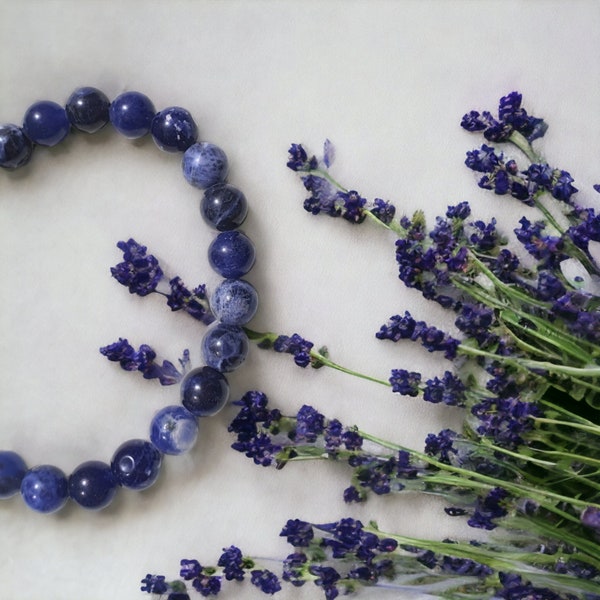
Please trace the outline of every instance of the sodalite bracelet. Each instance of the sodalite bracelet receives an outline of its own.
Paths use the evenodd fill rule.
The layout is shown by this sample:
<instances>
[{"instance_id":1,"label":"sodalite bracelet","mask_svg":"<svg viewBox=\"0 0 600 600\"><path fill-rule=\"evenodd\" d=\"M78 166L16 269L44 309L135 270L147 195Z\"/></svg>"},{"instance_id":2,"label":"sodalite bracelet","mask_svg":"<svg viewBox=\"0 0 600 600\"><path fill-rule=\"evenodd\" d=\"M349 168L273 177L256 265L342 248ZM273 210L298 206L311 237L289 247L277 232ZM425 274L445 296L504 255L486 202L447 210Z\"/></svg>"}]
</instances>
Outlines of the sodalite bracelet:
<instances>
[{"instance_id":1,"label":"sodalite bracelet","mask_svg":"<svg viewBox=\"0 0 600 600\"><path fill-rule=\"evenodd\" d=\"M252 269L255 259L254 246L247 236L236 230L246 220L247 200L242 192L226 182L228 163L225 153L212 143L198 142L197 126L189 112L181 107L169 107L157 113L150 98L138 92L125 92L111 102L105 94L93 87L83 87L74 91L64 107L49 101L36 102L26 111L22 128L12 124L0 125L0 167L11 171L28 164L36 146L56 146L73 130L90 134L98 131L110 122L119 133L130 139L138 139L150 133L157 146L165 152L183 152L182 167L184 176L190 184L205 191L200 203L200 212L205 222L219 232L208 248L210 266L225 279L216 289L211 299L211 307L217 321L206 333L202 342L202 354L206 365L190 371L183 379L180 388L181 405L168 406L157 412L150 425L149 440L135 439L124 442L113 454L110 464L95 460L82 463L68 477L57 467L47 464L28 468L23 458L13 451L0 451L0 498L8 498L20 492L27 506L38 512L51 513L63 507L69 498L86 509L96 510L109 506L119 487L142 490L155 483L161 467L163 454L177 455L191 450L198 436L198 418L215 415L229 400L229 387L225 374L237 368L245 361L249 344L242 327L254 316L258 305L258 295L252 285L240 278Z\"/></svg>"}]
</instances>

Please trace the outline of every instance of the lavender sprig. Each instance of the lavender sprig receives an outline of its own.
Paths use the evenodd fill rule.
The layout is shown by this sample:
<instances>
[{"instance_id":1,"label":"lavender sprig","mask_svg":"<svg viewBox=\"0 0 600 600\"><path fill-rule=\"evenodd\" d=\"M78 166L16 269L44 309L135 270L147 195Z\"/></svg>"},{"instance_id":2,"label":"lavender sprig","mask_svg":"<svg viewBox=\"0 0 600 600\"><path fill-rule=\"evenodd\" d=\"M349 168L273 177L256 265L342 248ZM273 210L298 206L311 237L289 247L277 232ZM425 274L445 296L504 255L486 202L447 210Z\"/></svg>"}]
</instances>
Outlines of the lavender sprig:
<instances>
[{"instance_id":1,"label":"lavender sprig","mask_svg":"<svg viewBox=\"0 0 600 600\"><path fill-rule=\"evenodd\" d=\"M397 591L438 595L442 597L478 598L489 597L519 600L530 598L553 600L595 599L597 571L579 560L570 550L559 543L554 553L534 552L529 548L517 545L510 547L505 543L458 542L451 540L437 542L382 532L374 521L366 525L354 518L343 518L337 521L326 523L312 523L299 519L289 519L279 534L293 547L293 551L281 562L281 580L296 587L312 584L322 591L325 600L333 600L339 596L357 592L363 587L378 587ZM242 581L249 570L252 583L269 595L281 590L280 578L270 570L254 568L254 559L243 558L239 548L231 547L225 550L217 567L202 567L197 560L182 560L181 579L167 583L164 576L148 575L142 580L142 591L153 593L188 593L187 583L203 596L217 595L221 590L222 573L229 571L228 579ZM535 564L526 566L531 556L535 556ZM217 581L209 588L205 582Z\"/></svg>"},{"instance_id":2,"label":"lavender sprig","mask_svg":"<svg viewBox=\"0 0 600 600\"><path fill-rule=\"evenodd\" d=\"M128 288L130 293L142 296L157 293L165 297L168 305L172 311L183 310L191 316L205 324L209 324L214 321L214 317L210 311L205 285L200 285L191 290L186 287L182 279L178 275L167 280L157 258L151 254L147 254L147 247L137 243L134 239L131 238L127 241L119 241L116 246L123 252L123 261L111 268L111 274L120 283Z\"/></svg>"},{"instance_id":3,"label":"lavender sprig","mask_svg":"<svg viewBox=\"0 0 600 600\"><path fill-rule=\"evenodd\" d=\"M124 338L120 337L118 341L99 349L100 353L110 361L119 363L122 369L128 371L140 371L145 379L157 379L163 385L172 385L180 382L189 368L189 350L184 350L182 357L179 361L182 371L178 370L172 362L165 360L160 364L155 361L157 355L153 348L146 344L142 344L137 350Z\"/></svg>"}]
</instances>

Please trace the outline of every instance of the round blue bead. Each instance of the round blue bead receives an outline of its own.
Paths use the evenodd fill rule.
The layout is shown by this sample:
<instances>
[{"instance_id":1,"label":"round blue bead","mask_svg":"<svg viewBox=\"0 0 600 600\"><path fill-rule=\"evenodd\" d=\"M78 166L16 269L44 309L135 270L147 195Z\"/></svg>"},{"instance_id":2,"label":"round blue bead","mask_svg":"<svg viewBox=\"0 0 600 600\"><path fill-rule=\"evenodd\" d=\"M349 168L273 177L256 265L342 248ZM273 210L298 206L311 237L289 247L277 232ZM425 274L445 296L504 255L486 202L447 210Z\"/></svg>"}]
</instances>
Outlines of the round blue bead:
<instances>
[{"instance_id":1,"label":"round blue bead","mask_svg":"<svg viewBox=\"0 0 600 600\"><path fill-rule=\"evenodd\" d=\"M220 231L226 231L235 229L243 223L247 215L248 209L247 201L245 196L240 190L229 184L221 183L210 187L205 192L200 205L201 214L205 221L212 227Z\"/></svg>"},{"instance_id":2,"label":"round blue bead","mask_svg":"<svg viewBox=\"0 0 600 600\"><path fill-rule=\"evenodd\" d=\"M208 251L208 257L211 267L222 276L226 278L238 278L248 273L254 264L255 260L255 249L253 244L249 238L239 231L227 231L219 234L210 245Z\"/></svg>"},{"instance_id":3,"label":"round blue bead","mask_svg":"<svg viewBox=\"0 0 600 600\"><path fill-rule=\"evenodd\" d=\"M107 124L109 120L109 112L110 102L107 96L99 90L93 87L82 87L75 90L68 99L65 107L68 118L72 126L78 130L88 133L95 133Z\"/></svg>"},{"instance_id":4,"label":"round blue bead","mask_svg":"<svg viewBox=\"0 0 600 600\"><path fill-rule=\"evenodd\" d=\"M153 104L147 96L138 92L125 92L117 97L111 104L109 110L109 117L110 121L118 132L130 139L135 139L140 138L147 134L150 130L152 120L155 114L155 109Z\"/></svg>"},{"instance_id":5,"label":"round blue bead","mask_svg":"<svg viewBox=\"0 0 600 600\"><path fill-rule=\"evenodd\" d=\"M167 406L156 413L151 423L150 432L150 438L152 442L161 452L171 455L178 455L188 451L195 445L198 435L198 424L194 415L182 406Z\"/></svg>"},{"instance_id":6,"label":"round blue bead","mask_svg":"<svg viewBox=\"0 0 600 600\"><path fill-rule=\"evenodd\" d=\"M104 508L110 504L115 496L117 489L117 482L110 465L100 461L88 461L78 466L70 476L68 481L69 495L74 501L85 509L96 510Z\"/></svg>"},{"instance_id":7,"label":"round blue bead","mask_svg":"<svg viewBox=\"0 0 600 600\"><path fill-rule=\"evenodd\" d=\"M214 415L220 411L225 405L229 397L229 386L225 377L222 373L211 367L205 366L192 370L187 374L182 382L180 390L181 398L181 402L184 407L197 417L205 417Z\"/></svg>"},{"instance_id":8,"label":"round blue bead","mask_svg":"<svg viewBox=\"0 0 600 600\"><path fill-rule=\"evenodd\" d=\"M226 279L215 290L211 298L210 304L212 312L223 323L233 325L243 325L247 323L252 319L256 312L258 307L258 294L255 288L251 284L244 280L240 279Z\"/></svg>"},{"instance_id":9,"label":"round blue bead","mask_svg":"<svg viewBox=\"0 0 600 600\"><path fill-rule=\"evenodd\" d=\"M244 331L240 327L220 323L210 328L205 335L202 342L202 350L205 363L209 366L222 372L230 372L238 368L244 361L248 353L249 343L248 339Z\"/></svg>"},{"instance_id":10,"label":"round blue bead","mask_svg":"<svg viewBox=\"0 0 600 600\"><path fill-rule=\"evenodd\" d=\"M44 513L51 513L56 511L63 507L68 498L68 486L67 479L64 473L56 467L49 465L42 465L33 468L27 471L21 482L21 494L28 507L36 511Z\"/></svg>"},{"instance_id":11,"label":"round blue bead","mask_svg":"<svg viewBox=\"0 0 600 600\"><path fill-rule=\"evenodd\" d=\"M183 173L186 180L192 185L201 189L209 188L211 186L222 182L226 179L228 172L228 161L224 152L218 147L212 144L204 142L200 142L192 145L185 151L182 162Z\"/></svg>"},{"instance_id":12,"label":"round blue bead","mask_svg":"<svg viewBox=\"0 0 600 600\"><path fill-rule=\"evenodd\" d=\"M27 467L24 461L17 453L10 451L0 451L0 498L3 499L11 497L19 491L22 480L27 470Z\"/></svg>"},{"instance_id":13,"label":"round blue bead","mask_svg":"<svg viewBox=\"0 0 600 600\"><path fill-rule=\"evenodd\" d=\"M170 107L161 111L154 116L151 125L151 133L156 144L160 149L169 152L185 151L196 142L198 133L196 124L188 111L179 107Z\"/></svg>"},{"instance_id":14,"label":"round blue bead","mask_svg":"<svg viewBox=\"0 0 600 600\"><path fill-rule=\"evenodd\" d=\"M49 101L41 101L32 105L25 114L23 126L23 131L31 141L43 146L54 146L60 142L66 137L70 130L70 123L65 109L56 103Z\"/></svg>"},{"instance_id":15,"label":"round blue bead","mask_svg":"<svg viewBox=\"0 0 600 600\"><path fill-rule=\"evenodd\" d=\"M30 139L23 133L22 129L12 124L0 125L0 167L7 169L15 169L28 163L31 157L33 149L33 145Z\"/></svg>"},{"instance_id":16,"label":"round blue bead","mask_svg":"<svg viewBox=\"0 0 600 600\"><path fill-rule=\"evenodd\" d=\"M130 489L141 490L148 488L157 480L162 461L162 456L158 449L148 441L139 439L134 439L123 443L116 451L111 462L111 469L119 484Z\"/></svg>"}]
</instances>

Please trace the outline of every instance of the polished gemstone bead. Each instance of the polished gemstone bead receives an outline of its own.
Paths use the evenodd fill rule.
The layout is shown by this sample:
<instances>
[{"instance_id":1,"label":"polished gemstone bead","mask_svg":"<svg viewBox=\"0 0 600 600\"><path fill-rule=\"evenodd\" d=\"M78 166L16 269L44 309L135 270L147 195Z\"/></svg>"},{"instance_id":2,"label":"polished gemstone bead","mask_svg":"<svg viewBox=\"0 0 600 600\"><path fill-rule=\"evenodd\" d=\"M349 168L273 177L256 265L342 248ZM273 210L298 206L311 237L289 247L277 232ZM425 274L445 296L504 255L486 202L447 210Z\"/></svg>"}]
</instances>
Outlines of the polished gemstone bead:
<instances>
[{"instance_id":1,"label":"polished gemstone bead","mask_svg":"<svg viewBox=\"0 0 600 600\"><path fill-rule=\"evenodd\" d=\"M178 455L188 451L195 445L198 435L198 424L196 418L192 413L182 406L167 406L156 413L151 423L150 430L150 438L152 442L161 452L171 455Z\"/></svg>"},{"instance_id":2,"label":"polished gemstone bead","mask_svg":"<svg viewBox=\"0 0 600 600\"><path fill-rule=\"evenodd\" d=\"M251 240L244 234L238 231L227 231L219 234L210 245L208 251L208 257L211 267L222 276L226 278L238 278L248 273L254 264L255 260L255 249Z\"/></svg>"},{"instance_id":3,"label":"polished gemstone bead","mask_svg":"<svg viewBox=\"0 0 600 600\"><path fill-rule=\"evenodd\" d=\"M0 167L7 169L15 169L28 163L31 157L33 149L33 144L29 138L23 133L22 129L12 124L0 125Z\"/></svg>"},{"instance_id":4,"label":"polished gemstone bead","mask_svg":"<svg viewBox=\"0 0 600 600\"><path fill-rule=\"evenodd\" d=\"M205 221L212 227L220 231L226 231L235 229L243 223L247 215L248 209L247 201L245 196L240 190L229 184L221 183L206 189L200 205L201 214Z\"/></svg>"},{"instance_id":5,"label":"polished gemstone bead","mask_svg":"<svg viewBox=\"0 0 600 600\"><path fill-rule=\"evenodd\" d=\"M63 507L68 498L68 486L67 479L64 473L56 467L49 465L41 465L28 470L22 480L21 485L21 494L27 506L36 511L44 513L51 513L56 511Z\"/></svg>"},{"instance_id":6,"label":"polished gemstone bead","mask_svg":"<svg viewBox=\"0 0 600 600\"><path fill-rule=\"evenodd\" d=\"M159 473L162 461L162 456L158 449L149 441L138 439L134 439L123 443L116 451L111 462L111 468L119 484L125 487L138 490L146 489L156 481Z\"/></svg>"},{"instance_id":7,"label":"polished gemstone bead","mask_svg":"<svg viewBox=\"0 0 600 600\"><path fill-rule=\"evenodd\" d=\"M130 139L135 139L140 138L147 134L150 130L152 120L156 112L153 104L147 96L141 93L132 91L121 94L111 103L109 110L109 115L110 121L118 132Z\"/></svg>"},{"instance_id":8,"label":"polished gemstone bead","mask_svg":"<svg viewBox=\"0 0 600 600\"><path fill-rule=\"evenodd\" d=\"M179 107L170 107L161 111L154 116L151 125L151 133L155 142L160 149L169 152L182 152L188 149L192 144L196 143L198 133L196 124L188 111Z\"/></svg>"},{"instance_id":9,"label":"polished gemstone bead","mask_svg":"<svg viewBox=\"0 0 600 600\"><path fill-rule=\"evenodd\" d=\"M211 367L206 366L194 369L187 374L181 384L180 392L182 405L194 415L197 417L203 417L215 415L224 407L228 400L229 396L229 386L225 377L222 373Z\"/></svg>"},{"instance_id":10,"label":"polished gemstone bead","mask_svg":"<svg viewBox=\"0 0 600 600\"><path fill-rule=\"evenodd\" d=\"M211 298L210 306L213 313L222 323L233 325L243 325L249 322L256 313L258 306L258 294L255 288L251 284L244 280L240 279L226 279L216 288Z\"/></svg>"},{"instance_id":11,"label":"polished gemstone bead","mask_svg":"<svg viewBox=\"0 0 600 600\"><path fill-rule=\"evenodd\" d=\"M24 461L17 453L10 451L0 451L0 498L2 499L11 497L19 491L22 480L27 470L27 467Z\"/></svg>"},{"instance_id":12,"label":"polished gemstone bead","mask_svg":"<svg viewBox=\"0 0 600 600\"><path fill-rule=\"evenodd\" d=\"M65 109L61 106L54 102L48 101L41 101L32 105L25 114L23 126L23 130L29 139L35 143L44 146L54 146L63 140L68 134L70 130L70 123Z\"/></svg>"},{"instance_id":13,"label":"polished gemstone bead","mask_svg":"<svg viewBox=\"0 0 600 600\"><path fill-rule=\"evenodd\" d=\"M88 461L78 466L69 477L68 482L69 496L78 504L84 508L92 510L96 510L104 508L112 502L117 490L117 481L109 464L99 461Z\"/></svg>"},{"instance_id":14,"label":"polished gemstone bead","mask_svg":"<svg viewBox=\"0 0 600 600\"><path fill-rule=\"evenodd\" d=\"M224 152L218 147L212 144L204 142L200 142L192 145L185 151L182 162L183 173L186 180L192 185L201 189L205 189L211 186L222 182L226 179L228 172L228 161Z\"/></svg>"},{"instance_id":15,"label":"polished gemstone bead","mask_svg":"<svg viewBox=\"0 0 600 600\"><path fill-rule=\"evenodd\" d=\"M68 118L72 126L78 130L88 133L95 133L107 124L109 120L109 110L110 102L107 96L99 90L93 87L81 87L74 91L69 98L65 107Z\"/></svg>"},{"instance_id":16,"label":"polished gemstone bead","mask_svg":"<svg viewBox=\"0 0 600 600\"><path fill-rule=\"evenodd\" d=\"M247 336L241 327L219 323L209 329L205 335L202 342L202 351L205 363L209 366L222 372L230 372L238 368L244 361L248 353L249 343Z\"/></svg>"}]
</instances>

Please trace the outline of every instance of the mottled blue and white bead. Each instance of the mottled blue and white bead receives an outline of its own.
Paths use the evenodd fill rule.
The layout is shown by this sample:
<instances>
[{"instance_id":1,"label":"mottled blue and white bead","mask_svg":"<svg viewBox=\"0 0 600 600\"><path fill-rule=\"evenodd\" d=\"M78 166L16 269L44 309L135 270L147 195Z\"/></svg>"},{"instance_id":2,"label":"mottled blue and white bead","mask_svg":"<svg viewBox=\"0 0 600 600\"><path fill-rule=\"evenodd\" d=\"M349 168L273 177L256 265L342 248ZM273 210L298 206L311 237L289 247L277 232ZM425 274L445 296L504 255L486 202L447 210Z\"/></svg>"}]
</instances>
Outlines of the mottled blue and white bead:
<instances>
[{"instance_id":1,"label":"mottled blue and white bead","mask_svg":"<svg viewBox=\"0 0 600 600\"><path fill-rule=\"evenodd\" d=\"M150 438L152 442L161 452L171 455L178 455L187 452L195 445L198 435L198 424L193 414L182 406L176 406L175 405L165 407L156 413L151 423L150 432Z\"/></svg>"},{"instance_id":2,"label":"mottled blue and white bead","mask_svg":"<svg viewBox=\"0 0 600 600\"><path fill-rule=\"evenodd\" d=\"M206 189L200 204L200 208L201 214L206 223L219 231L227 231L235 229L242 225L248 213L248 205L245 195L237 188L229 184L221 183Z\"/></svg>"},{"instance_id":3,"label":"mottled blue and white bead","mask_svg":"<svg viewBox=\"0 0 600 600\"><path fill-rule=\"evenodd\" d=\"M228 172L228 160L224 151L217 146L213 144L205 142L200 142L192 145L185 151L182 162L183 173L186 180L193 186L201 189L205 189L211 186L222 182L226 179Z\"/></svg>"},{"instance_id":4,"label":"mottled blue and white bead","mask_svg":"<svg viewBox=\"0 0 600 600\"><path fill-rule=\"evenodd\" d=\"M50 465L40 465L27 471L21 482L21 494L26 505L30 508L38 512L45 513L52 513L62 508L67 501L68 497L68 488L67 477L61 470L54 466Z\"/></svg>"},{"instance_id":5,"label":"mottled blue and white bead","mask_svg":"<svg viewBox=\"0 0 600 600\"><path fill-rule=\"evenodd\" d=\"M255 288L247 281L240 279L226 279L215 290L211 298L210 304L213 314L223 323L231 325L243 325L247 323L252 319L256 312L258 307L258 294Z\"/></svg>"},{"instance_id":6,"label":"mottled blue and white bead","mask_svg":"<svg viewBox=\"0 0 600 600\"><path fill-rule=\"evenodd\" d=\"M205 335L202 342L202 351L205 363L209 366L221 372L230 372L236 369L243 363L246 358L248 353L249 343L247 336L241 327L220 323L210 328Z\"/></svg>"}]
</instances>

